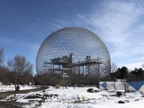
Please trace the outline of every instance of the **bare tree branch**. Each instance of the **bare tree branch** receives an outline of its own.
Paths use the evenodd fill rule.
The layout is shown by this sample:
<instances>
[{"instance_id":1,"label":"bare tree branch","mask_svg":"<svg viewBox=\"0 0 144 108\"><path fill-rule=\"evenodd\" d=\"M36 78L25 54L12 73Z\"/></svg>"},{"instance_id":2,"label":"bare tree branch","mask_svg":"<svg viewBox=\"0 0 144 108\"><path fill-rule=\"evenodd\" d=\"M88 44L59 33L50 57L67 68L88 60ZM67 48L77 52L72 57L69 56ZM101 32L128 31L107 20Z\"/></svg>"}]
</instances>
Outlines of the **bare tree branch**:
<instances>
[{"instance_id":1,"label":"bare tree branch","mask_svg":"<svg viewBox=\"0 0 144 108\"><path fill-rule=\"evenodd\" d=\"M17 79L15 79L15 83L20 84L21 83L25 83L26 82L26 78L28 80L26 77L30 77L29 78L32 76L33 66L29 61L28 62L24 56L16 55L18 56L16 56L12 59L11 59L7 62L8 66L8 68L11 72L15 73L15 77L13 77Z\"/></svg>"}]
</instances>

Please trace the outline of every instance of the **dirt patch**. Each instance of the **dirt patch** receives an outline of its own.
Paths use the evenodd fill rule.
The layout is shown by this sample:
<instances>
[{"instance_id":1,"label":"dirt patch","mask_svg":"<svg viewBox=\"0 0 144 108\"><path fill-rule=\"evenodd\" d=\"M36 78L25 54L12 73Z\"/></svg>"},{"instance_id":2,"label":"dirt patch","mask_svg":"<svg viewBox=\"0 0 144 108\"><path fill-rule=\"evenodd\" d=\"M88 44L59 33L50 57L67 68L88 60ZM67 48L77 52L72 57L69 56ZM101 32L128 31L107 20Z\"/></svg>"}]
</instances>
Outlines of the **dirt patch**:
<instances>
[{"instance_id":1,"label":"dirt patch","mask_svg":"<svg viewBox=\"0 0 144 108\"><path fill-rule=\"evenodd\" d=\"M6 102L0 102L0 108L22 108L20 106L16 105L14 104L16 103Z\"/></svg>"}]
</instances>

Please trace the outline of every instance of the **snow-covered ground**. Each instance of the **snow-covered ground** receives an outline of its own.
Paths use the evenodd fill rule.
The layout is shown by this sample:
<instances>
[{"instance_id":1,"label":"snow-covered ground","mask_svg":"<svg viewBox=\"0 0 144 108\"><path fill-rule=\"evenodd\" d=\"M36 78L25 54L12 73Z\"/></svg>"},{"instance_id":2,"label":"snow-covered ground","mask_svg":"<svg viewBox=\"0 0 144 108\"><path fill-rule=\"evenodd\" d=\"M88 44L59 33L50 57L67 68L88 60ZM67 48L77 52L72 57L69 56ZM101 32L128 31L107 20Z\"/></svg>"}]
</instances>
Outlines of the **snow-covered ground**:
<instances>
[{"instance_id":1,"label":"snow-covered ground","mask_svg":"<svg viewBox=\"0 0 144 108\"><path fill-rule=\"evenodd\" d=\"M15 90L15 86L13 85L0 85L0 92L10 91L14 91ZM25 90L37 88L34 86L24 85L26 86L20 86L20 90Z\"/></svg>"},{"instance_id":2,"label":"snow-covered ground","mask_svg":"<svg viewBox=\"0 0 144 108\"><path fill-rule=\"evenodd\" d=\"M51 87L50 88L45 90L46 91L33 92L25 94L17 94L15 100L17 101L15 102L26 103L23 107L26 108L66 108L143 108L144 104L144 95L138 92L128 93L124 93L122 96L118 97L116 96L116 92L114 91L108 91L102 90L98 92L94 93L89 93L88 94L87 89L92 87L75 87L77 88L70 87L66 89L66 88L63 89L62 87L58 89ZM13 95L10 96L5 99L8 101L11 99L13 99ZM123 104L117 103L120 101L124 102ZM96 89L94 86L93 88ZM36 98L33 98L34 97Z\"/></svg>"}]
</instances>

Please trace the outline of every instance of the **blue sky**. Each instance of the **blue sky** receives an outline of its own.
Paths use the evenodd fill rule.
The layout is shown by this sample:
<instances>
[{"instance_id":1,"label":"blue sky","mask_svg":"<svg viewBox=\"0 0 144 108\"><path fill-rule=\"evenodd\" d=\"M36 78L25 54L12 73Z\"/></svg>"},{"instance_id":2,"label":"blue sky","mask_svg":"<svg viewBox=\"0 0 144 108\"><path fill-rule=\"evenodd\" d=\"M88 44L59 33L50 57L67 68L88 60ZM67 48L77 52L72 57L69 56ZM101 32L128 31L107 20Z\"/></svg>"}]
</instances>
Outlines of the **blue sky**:
<instances>
[{"instance_id":1,"label":"blue sky","mask_svg":"<svg viewBox=\"0 0 144 108\"><path fill-rule=\"evenodd\" d=\"M5 62L13 57L18 54L26 56L28 60L29 60L33 63L35 69L35 61L37 52L40 45L47 36L53 32L61 28L71 26L77 26L85 28L90 30L99 36L104 42L108 48L111 56L112 61L119 67L126 66L130 69L137 67L142 67L142 64L144 64L144 38L143 34L144 32L144 0L0 0L0 49L3 48L4 50L4 58Z\"/></svg>"}]
</instances>

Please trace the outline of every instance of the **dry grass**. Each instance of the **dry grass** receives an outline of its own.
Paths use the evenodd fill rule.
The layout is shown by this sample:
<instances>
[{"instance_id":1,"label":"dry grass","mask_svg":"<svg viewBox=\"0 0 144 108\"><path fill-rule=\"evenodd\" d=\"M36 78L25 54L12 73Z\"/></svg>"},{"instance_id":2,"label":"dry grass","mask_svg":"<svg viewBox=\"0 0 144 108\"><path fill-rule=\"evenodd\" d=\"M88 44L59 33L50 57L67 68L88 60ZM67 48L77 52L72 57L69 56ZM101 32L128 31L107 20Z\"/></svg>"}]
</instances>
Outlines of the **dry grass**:
<instances>
[{"instance_id":1,"label":"dry grass","mask_svg":"<svg viewBox=\"0 0 144 108\"><path fill-rule=\"evenodd\" d=\"M58 89L62 86L60 84L56 84L54 87L57 89Z\"/></svg>"}]
</instances>

